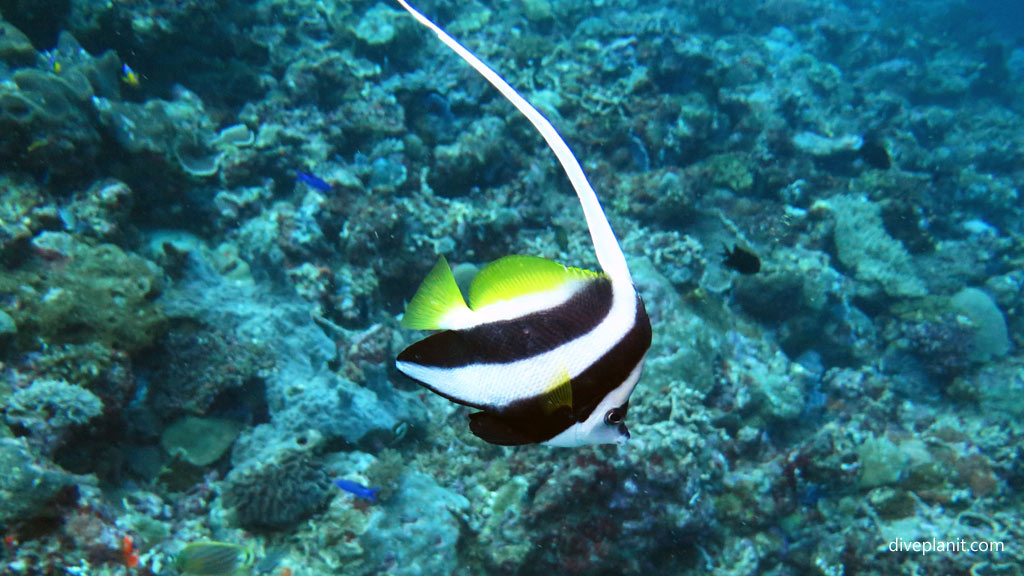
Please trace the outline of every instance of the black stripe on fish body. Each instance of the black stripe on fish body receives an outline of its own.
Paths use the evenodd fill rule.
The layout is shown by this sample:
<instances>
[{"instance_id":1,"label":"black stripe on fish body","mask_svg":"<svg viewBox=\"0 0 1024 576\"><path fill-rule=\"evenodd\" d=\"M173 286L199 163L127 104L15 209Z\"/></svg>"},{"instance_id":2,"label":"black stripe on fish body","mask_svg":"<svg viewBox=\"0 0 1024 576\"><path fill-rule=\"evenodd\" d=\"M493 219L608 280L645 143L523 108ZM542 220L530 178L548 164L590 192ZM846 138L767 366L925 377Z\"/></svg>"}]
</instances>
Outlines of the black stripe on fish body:
<instances>
[{"instance_id":1,"label":"black stripe on fish body","mask_svg":"<svg viewBox=\"0 0 1024 576\"><path fill-rule=\"evenodd\" d=\"M470 415L470 429L475 435L492 444L507 445L518 445L540 443L550 440L574 424L586 421L605 397L624 383L636 366L640 363L650 347L652 336L651 323L641 298L637 296L637 310L633 326L620 341L581 374L571 380L573 402L571 409L564 407L550 413L546 410L546 397L538 397L517 401L499 410L487 410Z\"/></svg>"},{"instance_id":2,"label":"black stripe on fish body","mask_svg":"<svg viewBox=\"0 0 1024 576\"><path fill-rule=\"evenodd\" d=\"M652 340L652 330L649 317L642 299L637 295L637 310L633 326L615 346L573 379L573 410L574 418L578 423L586 420L607 394L626 381L632 371L642 360L650 347Z\"/></svg>"},{"instance_id":3,"label":"black stripe on fish body","mask_svg":"<svg viewBox=\"0 0 1024 576\"><path fill-rule=\"evenodd\" d=\"M523 410L510 414L485 411L469 414L469 426L472 433L488 443L507 446L538 444L551 439L567 429L575 423L568 407L564 407L549 415L541 410Z\"/></svg>"},{"instance_id":4,"label":"black stripe on fish body","mask_svg":"<svg viewBox=\"0 0 1024 576\"><path fill-rule=\"evenodd\" d=\"M519 318L488 323L465 330L449 330L432 335L409 346L398 355L397 361L441 368L455 368L476 364L504 364L536 356L555 349L592 331L609 313L613 299L610 281L605 277L598 277L589 282L566 301L554 307L529 314Z\"/></svg>"}]
</instances>

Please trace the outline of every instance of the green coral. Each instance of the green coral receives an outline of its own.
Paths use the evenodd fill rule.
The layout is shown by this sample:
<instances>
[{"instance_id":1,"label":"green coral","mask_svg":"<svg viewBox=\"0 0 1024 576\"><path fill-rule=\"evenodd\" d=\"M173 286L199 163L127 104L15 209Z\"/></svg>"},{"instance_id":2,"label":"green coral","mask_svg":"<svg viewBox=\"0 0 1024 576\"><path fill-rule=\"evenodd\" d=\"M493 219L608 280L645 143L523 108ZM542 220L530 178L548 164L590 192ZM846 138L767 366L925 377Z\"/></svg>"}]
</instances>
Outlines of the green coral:
<instances>
[{"instance_id":1,"label":"green coral","mask_svg":"<svg viewBox=\"0 0 1024 576\"><path fill-rule=\"evenodd\" d=\"M712 156L703 162L697 167L713 186L727 188L739 193L746 192L752 187L754 180L754 175L750 168L752 163L741 155L729 153Z\"/></svg>"},{"instance_id":2,"label":"green coral","mask_svg":"<svg viewBox=\"0 0 1024 576\"><path fill-rule=\"evenodd\" d=\"M972 348L970 354L971 359L975 361L985 361L991 358L1004 355L1010 348L1006 319L996 303L986 292L975 288L965 288L953 296L951 300L952 307L968 318L975 329Z\"/></svg>"},{"instance_id":3,"label":"green coral","mask_svg":"<svg viewBox=\"0 0 1024 576\"><path fill-rule=\"evenodd\" d=\"M103 384L100 380L110 378L109 372L117 366L118 362L117 354L109 348L96 342L89 342L82 344L69 344L49 346L44 353L33 355L31 361L33 372L37 377L58 380L62 380L89 388Z\"/></svg>"},{"instance_id":4,"label":"green coral","mask_svg":"<svg viewBox=\"0 0 1024 576\"><path fill-rule=\"evenodd\" d=\"M523 524L509 519L518 518L523 515L523 507L529 487L527 479L522 476L514 476L492 495L490 511L480 537L495 540L503 544L489 547L492 562L499 566L516 566L522 564L530 552L532 547L526 534L523 533Z\"/></svg>"},{"instance_id":5,"label":"green coral","mask_svg":"<svg viewBox=\"0 0 1024 576\"><path fill-rule=\"evenodd\" d=\"M10 81L0 83L0 130L5 136L0 142L0 158L15 162L24 170L38 168L57 178L77 178L83 173L88 173L99 150L101 136L94 123L93 99L97 97L118 97L119 58L112 51L95 58L83 50L70 34L62 33L52 56L60 66L59 72L41 56L36 56L36 67L16 69L10 76Z\"/></svg>"},{"instance_id":6,"label":"green coral","mask_svg":"<svg viewBox=\"0 0 1024 576\"><path fill-rule=\"evenodd\" d=\"M0 174L0 190L3 190L3 200L0 204L0 262L11 265L24 259L29 240L37 233L59 219L56 206L47 203L43 195L33 183L23 179L14 179Z\"/></svg>"},{"instance_id":7,"label":"green coral","mask_svg":"<svg viewBox=\"0 0 1024 576\"><path fill-rule=\"evenodd\" d=\"M834 237L838 258L843 265L853 269L857 280L861 282L860 290L868 295L881 291L891 296L902 297L918 297L926 294L925 285L916 274L911 257L903 245L888 234L885 229L880 207L861 196L841 195L830 199L825 203L830 207L836 218Z\"/></svg>"},{"instance_id":8,"label":"green coral","mask_svg":"<svg viewBox=\"0 0 1024 576\"><path fill-rule=\"evenodd\" d=\"M859 485L863 488L869 488L897 483L903 475L907 464L907 458L901 454L898 446L885 436L876 438L870 438L859 447L858 452L860 467Z\"/></svg>"},{"instance_id":9,"label":"green coral","mask_svg":"<svg viewBox=\"0 0 1024 576\"><path fill-rule=\"evenodd\" d=\"M0 62L15 66L24 66L29 65L36 59L36 53L28 37L13 25L0 19Z\"/></svg>"},{"instance_id":10,"label":"green coral","mask_svg":"<svg viewBox=\"0 0 1024 576\"><path fill-rule=\"evenodd\" d=\"M690 220L695 216L697 198L691 186L685 185L679 174L670 170L652 170L636 173L623 173L614 184L614 191L609 195L614 209L646 222L650 221L671 226L678 226Z\"/></svg>"},{"instance_id":11,"label":"green coral","mask_svg":"<svg viewBox=\"0 0 1024 576\"><path fill-rule=\"evenodd\" d=\"M13 340L17 333L17 326L14 320L7 313L0 310L0 352L2 352L7 346L11 340Z\"/></svg>"},{"instance_id":12,"label":"green coral","mask_svg":"<svg viewBox=\"0 0 1024 576\"><path fill-rule=\"evenodd\" d=\"M385 449L378 455L376 460L367 468L366 475L372 485L381 488L377 496L382 500L386 500L392 496L400 483L400 479L407 467L405 457L398 451L391 449Z\"/></svg>"},{"instance_id":13,"label":"green coral","mask_svg":"<svg viewBox=\"0 0 1024 576\"><path fill-rule=\"evenodd\" d=\"M0 275L0 295L4 296L4 310L17 322L19 343L27 348L53 344L95 342L130 352L149 345L161 332L165 319L160 306L153 300L161 291L161 279L158 267L143 258L126 253L116 246L105 244L91 246L77 241L65 234L45 233L36 239L37 251L48 258L35 257L21 267Z\"/></svg>"},{"instance_id":14,"label":"green coral","mask_svg":"<svg viewBox=\"0 0 1024 576\"><path fill-rule=\"evenodd\" d=\"M365 552L361 540L369 528L370 518L365 512L352 507L345 498L335 498L322 516L311 519L298 531L298 540L304 558L315 557L334 573L357 574L355 570L362 565L362 558Z\"/></svg>"},{"instance_id":15,"label":"green coral","mask_svg":"<svg viewBox=\"0 0 1024 576\"><path fill-rule=\"evenodd\" d=\"M0 500L0 524L8 526L14 523L52 514L55 510L49 506L60 490L66 486L75 484L82 480L65 472L41 457L30 448L25 438L0 438L0 470L5 471L0 476L0 494L5 495Z\"/></svg>"},{"instance_id":16,"label":"green coral","mask_svg":"<svg viewBox=\"0 0 1024 576\"><path fill-rule=\"evenodd\" d=\"M886 436L877 436L865 440L857 449L860 467L859 486L863 488L873 488L883 486L900 484L912 478L920 479L920 474L927 474L933 463L933 458L926 444L919 439L906 439L896 442Z\"/></svg>"},{"instance_id":17,"label":"green coral","mask_svg":"<svg viewBox=\"0 0 1024 576\"><path fill-rule=\"evenodd\" d=\"M435 191L443 196L452 197L468 194L479 182L487 170L498 164L503 154L507 154L509 147L504 119L493 116L487 116L476 121L467 129L459 134L457 141L451 144L441 144L434 148L434 167L428 175L429 183Z\"/></svg>"},{"instance_id":18,"label":"green coral","mask_svg":"<svg viewBox=\"0 0 1024 576\"><path fill-rule=\"evenodd\" d=\"M83 74L72 71L59 75L36 69L23 69L14 73L13 79L19 90L16 94L21 97L26 106L26 113L37 114L39 119L54 124L60 123L73 113L76 107L85 101L93 94L87 79Z\"/></svg>"},{"instance_id":19,"label":"green coral","mask_svg":"<svg viewBox=\"0 0 1024 576\"><path fill-rule=\"evenodd\" d=\"M152 152L162 155L169 164L179 166L185 173L195 176L211 176L218 172L223 151L213 144L221 142L221 146L235 147L219 140L212 121L207 114L199 97L183 89L175 93L175 100L149 100L143 104L105 100L97 104L100 121L111 130L118 143L130 153Z\"/></svg>"},{"instance_id":20,"label":"green coral","mask_svg":"<svg viewBox=\"0 0 1024 576\"><path fill-rule=\"evenodd\" d=\"M195 466L201 467L210 465L219 460L234 442L240 431L240 424L230 420L214 418L197 418L190 415L180 419L164 430L161 436L161 444L166 451L173 456L178 456Z\"/></svg>"},{"instance_id":21,"label":"green coral","mask_svg":"<svg viewBox=\"0 0 1024 576\"><path fill-rule=\"evenodd\" d=\"M524 0L523 5L524 13L530 22L545 22L553 19L554 11L551 2L548 0Z\"/></svg>"},{"instance_id":22,"label":"green coral","mask_svg":"<svg viewBox=\"0 0 1024 576\"><path fill-rule=\"evenodd\" d=\"M495 490L507 482L511 474L511 470L506 460L499 459L491 461L479 475L477 480L480 485L490 490Z\"/></svg>"},{"instance_id":23,"label":"green coral","mask_svg":"<svg viewBox=\"0 0 1024 576\"><path fill-rule=\"evenodd\" d=\"M404 15L382 3L378 3L367 12L356 27L354 31L357 38L372 46L385 45L393 41L396 35L396 27L405 22Z\"/></svg>"},{"instance_id":24,"label":"green coral","mask_svg":"<svg viewBox=\"0 0 1024 576\"><path fill-rule=\"evenodd\" d=\"M38 380L28 387L17 390L8 398L5 417L9 423L15 423L22 426L31 427L31 422L37 421L52 429L61 429L85 424L102 413L103 407L102 401L91 392L80 386L57 380Z\"/></svg>"}]
</instances>

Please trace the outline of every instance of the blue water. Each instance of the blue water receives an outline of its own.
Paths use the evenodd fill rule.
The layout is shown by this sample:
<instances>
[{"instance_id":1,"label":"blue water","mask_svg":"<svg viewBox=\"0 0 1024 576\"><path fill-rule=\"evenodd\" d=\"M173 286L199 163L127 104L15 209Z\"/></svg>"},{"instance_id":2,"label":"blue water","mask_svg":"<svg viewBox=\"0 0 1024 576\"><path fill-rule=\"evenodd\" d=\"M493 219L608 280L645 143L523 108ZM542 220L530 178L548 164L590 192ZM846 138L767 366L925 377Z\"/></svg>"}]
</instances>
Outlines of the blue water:
<instances>
[{"instance_id":1,"label":"blue water","mask_svg":"<svg viewBox=\"0 0 1024 576\"><path fill-rule=\"evenodd\" d=\"M1024 7L1021 3L998 0L977 0L970 3L971 7L981 13L992 27L1006 35L1008 39L1014 40L1024 36Z\"/></svg>"},{"instance_id":2,"label":"blue water","mask_svg":"<svg viewBox=\"0 0 1024 576\"><path fill-rule=\"evenodd\" d=\"M398 354L430 333L401 327L402 314L441 255L464 294L485 264L516 253L601 272L575 189L536 129L485 80L394 2L238 1L31 2L0 0L0 514L0 574L189 574L210 561L213 574L319 575L736 574L1017 574L1021 563L1023 364L1024 4L1006 1L629 0L425 1L415 5L503 76L552 123L579 160L612 226L654 334L633 394L597 408L642 356L635 300L612 269L605 269L629 313L606 317L613 293L589 275L530 316L456 332L433 352L455 367L485 357L499 376L462 383L452 372L423 386L395 367ZM628 396L628 442L570 447L496 445L480 438L551 440L557 431L592 421L617 433ZM528 374L510 363L556 348L551 365ZM582 347L561 346L599 326ZM619 340L633 344L633 356L613 353ZM532 279L500 288L519 294Z\"/></svg>"}]
</instances>

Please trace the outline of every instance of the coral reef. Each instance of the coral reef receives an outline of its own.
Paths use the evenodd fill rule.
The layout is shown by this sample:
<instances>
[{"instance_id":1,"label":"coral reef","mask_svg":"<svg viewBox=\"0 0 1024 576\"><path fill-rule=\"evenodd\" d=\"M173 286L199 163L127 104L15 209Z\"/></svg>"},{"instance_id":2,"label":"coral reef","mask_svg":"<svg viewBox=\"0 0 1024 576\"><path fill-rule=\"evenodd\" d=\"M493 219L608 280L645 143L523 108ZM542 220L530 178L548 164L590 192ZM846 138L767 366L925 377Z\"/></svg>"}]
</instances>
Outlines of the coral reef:
<instances>
[{"instance_id":1,"label":"coral reef","mask_svg":"<svg viewBox=\"0 0 1024 576\"><path fill-rule=\"evenodd\" d=\"M164 429L161 435L161 446L173 457L178 457L195 466L203 467L214 463L227 452L238 435L239 425L233 421L215 418L201 419L190 416L186 416Z\"/></svg>"},{"instance_id":2,"label":"coral reef","mask_svg":"<svg viewBox=\"0 0 1024 576\"><path fill-rule=\"evenodd\" d=\"M238 466L228 475L224 498L225 505L233 509L237 523L246 528L282 529L290 527L307 518L325 506L330 493L331 482L320 461L312 453L319 441L315 435L299 435L290 442L277 444L281 447L273 457Z\"/></svg>"},{"instance_id":3,"label":"coral reef","mask_svg":"<svg viewBox=\"0 0 1024 576\"><path fill-rule=\"evenodd\" d=\"M902 245L887 234L878 207L862 197L843 196L827 200L830 208L837 215L834 240L838 259L843 265L853 269L862 291L880 291L891 296L904 297L925 295L925 287L915 274L910 256Z\"/></svg>"},{"instance_id":4,"label":"coral reef","mask_svg":"<svg viewBox=\"0 0 1024 576\"><path fill-rule=\"evenodd\" d=\"M6 82L0 85L0 126L8 136L0 147L0 156L8 163L17 164L27 171L46 171L59 181L78 181L94 172L95 163L101 152L101 133L93 118L93 97L118 97L119 58L111 51L95 59L86 54L70 34L62 33L50 57L55 64L50 65L42 55L36 55L30 68L15 52L12 60L4 60L17 68L4 74ZM57 62L61 73L56 73Z\"/></svg>"},{"instance_id":5,"label":"coral reef","mask_svg":"<svg viewBox=\"0 0 1024 576\"><path fill-rule=\"evenodd\" d=\"M461 536L460 516L469 506L468 498L441 487L432 477L420 472L411 472L403 476L395 498L391 500L389 513L376 516L368 525L362 544L366 552L364 563L377 570L387 570L397 574L451 573L458 569L459 562L457 546Z\"/></svg>"},{"instance_id":6,"label":"coral reef","mask_svg":"<svg viewBox=\"0 0 1024 576\"><path fill-rule=\"evenodd\" d=\"M69 474L49 462L31 449L26 440L5 437L0 439L0 464L6 472L0 480L0 487L4 494L18 495L16 497L4 498L0 507L0 519L6 526L43 516L54 516L59 514L56 504L63 490L69 489L73 491L75 487L89 480Z\"/></svg>"},{"instance_id":7,"label":"coral reef","mask_svg":"<svg viewBox=\"0 0 1024 576\"><path fill-rule=\"evenodd\" d=\"M1010 349L1005 318L992 298L983 291L975 288L965 288L951 297L951 304L953 308L968 319L974 329L974 336L970 352L971 359L975 361L984 361L1004 354Z\"/></svg>"},{"instance_id":8,"label":"coral reef","mask_svg":"<svg viewBox=\"0 0 1024 576\"><path fill-rule=\"evenodd\" d=\"M204 415L220 396L263 378L273 363L265 349L256 343L229 336L224 330L189 322L181 322L169 329L156 344L156 348L152 353L155 365L149 376L149 390L147 401L155 412L166 419L184 415ZM167 363L162 360L167 357L176 357L175 363Z\"/></svg>"},{"instance_id":9,"label":"coral reef","mask_svg":"<svg viewBox=\"0 0 1024 576\"><path fill-rule=\"evenodd\" d=\"M30 386L32 382L42 380L59 380L85 388L102 401L105 416L116 419L133 398L136 385L130 357L123 352L96 342L81 344L48 345L44 350L25 354L22 359L8 374L12 382L19 386Z\"/></svg>"},{"instance_id":10,"label":"coral reef","mask_svg":"<svg viewBox=\"0 0 1024 576\"><path fill-rule=\"evenodd\" d=\"M13 427L29 437L33 443L47 453L52 453L75 427L83 426L103 412L103 403L96 395L79 386L56 380L36 380L26 388L15 390L6 400L4 418L8 426Z\"/></svg>"},{"instance_id":11,"label":"coral reef","mask_svg":"<svg viewBox=\"0 0 1024 576\"><path fill-rule=\"evenodd\" d=\"M16 266L27 258L31 239L40 232L54 226L59 218L56 207L47 203L47 199L29 180L0 175L0 182L4 190L4 202L0 203L0 261L6 266Z\"/></svg>"},{"instance_id":12,"label":"coral reef","mask_svg":"<svg viewBox=\"0 0 1024 576\"><path fill-rule=\"evenodd\" d=\"M1024 51L1012 38L1013 3L949 0L872 4L858 1L534 0L511 2L437 0L420 6L534 102L573 147L615 228L655 330L643 377L629 404L629 444L558 450L488 446L466 430L467 408L436 397L396 372L394 355L415 337L397 321L423 274L444 254L463 289L485 263L512 253L533 254L596 270L598 265L575 197L534 129L482 80L391 2L135 0L131 2L2 0L0 6L0 488L0 572L14 574L167 574L187 543L214 539L252 549L257 574L773 574L1019 574L1021 523L1024 309L1022 231ZM890 543L934 538L1007 543L1001 553L893 552ZM757 255L760 271L745 275L724 264L722 250L736 246ZM378 491L373 502L332 485L337 478Z\"/></svg>"},{"instance_id":13,"label":"coral reef","mask_svg":"<svg viewBox=\"0 0 1024 576\"><path fill-rule=\"evenodd\" d=\"M19 343L26 349L35 349L41 345L96 342L130 352L136 351L150 344L162 332L165 320L156 298L160 293L162 279L155 265L112 244L91 245L69 234L60 232L43 232L32 240L33 257L26 263L0 277L0 294L4 296L3 309L17 322Z\"/></svg>"}]
</instances>

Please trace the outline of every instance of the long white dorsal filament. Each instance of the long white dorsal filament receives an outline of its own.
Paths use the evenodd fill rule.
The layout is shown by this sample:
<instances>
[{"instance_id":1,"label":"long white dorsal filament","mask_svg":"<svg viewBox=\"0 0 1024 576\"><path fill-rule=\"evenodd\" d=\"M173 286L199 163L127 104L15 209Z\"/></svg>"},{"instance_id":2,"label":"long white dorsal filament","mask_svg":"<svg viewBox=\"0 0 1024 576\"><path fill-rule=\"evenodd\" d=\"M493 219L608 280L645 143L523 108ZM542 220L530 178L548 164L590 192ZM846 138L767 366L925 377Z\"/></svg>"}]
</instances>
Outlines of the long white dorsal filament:
<instances>
[{"instance_id":1,"label":"long white dorsal filament","mask_svg":"<svg viewBox=\"0 0 1024 576\"><path fill-rule=\"evenodd\" d=\"M432 30L442 42L456 53L487 80L531 122L554 153L570 181L580 200L599 262L603 270L614 280L632 282L625 258L597 197L576 157L549 121L498 74L433 22L408 4L405 0L397 1L422 24Z\"/></svg>"}]
</instances>

